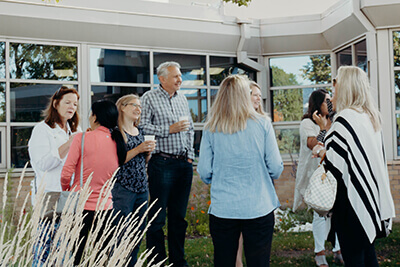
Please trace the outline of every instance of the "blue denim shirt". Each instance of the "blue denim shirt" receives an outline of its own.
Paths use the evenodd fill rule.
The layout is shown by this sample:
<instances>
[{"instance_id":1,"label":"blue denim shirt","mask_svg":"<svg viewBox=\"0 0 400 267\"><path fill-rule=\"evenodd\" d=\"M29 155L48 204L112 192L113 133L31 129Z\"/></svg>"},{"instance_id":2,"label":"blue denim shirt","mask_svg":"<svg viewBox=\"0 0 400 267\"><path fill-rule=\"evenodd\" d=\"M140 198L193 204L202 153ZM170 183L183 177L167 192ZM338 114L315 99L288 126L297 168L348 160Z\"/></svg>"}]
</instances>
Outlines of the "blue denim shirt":
<instances>
[{"instance_id":1,"label":"blue denim shirt","mask_svg":"<svg viewBox=\"0 0 400 267\"><path fill-rule=\"evenodd\" d=\"M197 170L202 180L207 184L211 184L211 204L208 212L216 217L234 219L251 219L260 217L268 214L280 206L278 198L273 185L273 179L278 179L283 170L283 163L279 151L275 137L274 130L270 121L264 118L259 118L256 120L248 119L246 130L230 134L226 134L218 132L214 133L204 129L200 147L200 157Z\"/></svg>"}]
</instances>

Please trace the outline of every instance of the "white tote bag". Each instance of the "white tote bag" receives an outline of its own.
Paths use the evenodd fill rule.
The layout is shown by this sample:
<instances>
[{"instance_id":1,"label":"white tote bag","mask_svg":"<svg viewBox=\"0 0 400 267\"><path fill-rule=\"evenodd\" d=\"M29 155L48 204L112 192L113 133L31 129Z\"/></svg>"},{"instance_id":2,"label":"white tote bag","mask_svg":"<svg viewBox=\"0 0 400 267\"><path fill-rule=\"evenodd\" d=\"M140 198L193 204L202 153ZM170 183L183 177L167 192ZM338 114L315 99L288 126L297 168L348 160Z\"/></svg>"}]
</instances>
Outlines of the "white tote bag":
<instances>
[{"instance_id":1,"label":"white tote bag","mask_svg":"<svg viewBox=\"0 0 400 267\"><path fill-rule=\"evenodd\" d=\"M323 157L318 167L314 172L311 177L308 185L305 191L304 198L304 202L311 208L315 211L322 216L326 216L333 207L335 201L337 189L337 182L333 175L328 171L327 173L322 163L324 159Z\"/></svg>"}]
</instances>

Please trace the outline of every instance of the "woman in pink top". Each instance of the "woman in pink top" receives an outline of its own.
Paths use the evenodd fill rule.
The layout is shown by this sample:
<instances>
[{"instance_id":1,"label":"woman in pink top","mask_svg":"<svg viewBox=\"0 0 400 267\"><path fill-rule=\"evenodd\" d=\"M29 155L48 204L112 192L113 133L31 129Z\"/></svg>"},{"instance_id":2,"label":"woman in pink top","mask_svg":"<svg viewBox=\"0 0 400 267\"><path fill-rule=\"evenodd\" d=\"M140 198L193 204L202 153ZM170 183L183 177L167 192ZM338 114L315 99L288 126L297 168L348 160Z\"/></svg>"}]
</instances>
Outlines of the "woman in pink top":
<instances>
[{"instance_id":1,"label":"woman in pink top","mask_svg":"<svg viewBox=\"0 0 400 267\"><path fill-rule=\"evenodd\" d=\"M118 111L114 103L107 101L99 101L92 104L92 111L89 120L92 131L85 133L83 160L83 183L85 184L89 176L93 171L93 177L89 186L93 191L85 205L83 215L87 215L84 219L84 225L80 233L80 238L85 237L78 250L75 259L74 265L79 265L89 231L94 221L96 206L100 193L101 189L104 185L112 176L115 171L119 166L124 164L126 157L126 146L120 131L117 129L118 115ZM76 186L75 192L80 189L81 144L82 138L82 134L77 134L73 141L65 164L62 171L61 180L62 189L67 191ZM105 207L105 212L108 212L107 216L111 215L112 210L112 198L111 194ZM74 183L70 187L71 175L75 173Z\"/></svg>"}]
</instances>

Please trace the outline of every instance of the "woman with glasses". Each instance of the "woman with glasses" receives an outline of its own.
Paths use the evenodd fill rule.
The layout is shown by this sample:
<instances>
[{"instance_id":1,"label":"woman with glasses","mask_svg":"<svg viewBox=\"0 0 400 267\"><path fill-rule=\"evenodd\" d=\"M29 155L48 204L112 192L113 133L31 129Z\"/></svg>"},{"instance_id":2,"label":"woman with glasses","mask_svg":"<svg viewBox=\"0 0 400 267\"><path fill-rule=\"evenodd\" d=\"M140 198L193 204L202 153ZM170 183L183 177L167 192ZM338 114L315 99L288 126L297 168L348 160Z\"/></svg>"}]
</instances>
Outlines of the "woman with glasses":
<instances>
[{"instance_id":1,"label":"woman with glasses","mask_svg":"<svg viewBox=\"0 0 400 267\"><path fill-rule=\"evenodd\" d=\"M247 266L269 266L270 254L274 222L274 211L280 204L272 180L278 178L283 170L283 165L270 119L257 113L252 104L249 92L249 80L241 75L231 75L224 79L221 84L207 120L200 145L200 157L197 169L202 180L207 184L211 184L211 204L209 210L209 225L214 247L214 266L235 266L238 244L240 233L243 233L244 247Z\"/></svg>"},{"instance_id":2,"label":"woman with glasses","mask_svg":"<svg viewBox=\"0 0 400 267\"><path fill-rule=\"evenodd\" d=\"M139 97L133 94L122 96L116 103L119 113L118 124L127 147L128 152L125 164L121 166L116 176L116 182L112 191L114 211L120 211L119 217L116 222L117 224L121 216L127 216L131 213L134 213L140 207L136 217L140 222L147 208L148 192L148 184L146 170L146 164L150 158L150 154L155 148L155 141L145 141L142 128L138 127L140 120L141 109ZM137 259L137 255L140 245L140 240L132 252L130 263L126 266L135 266ZM143 232L144 222L140 227Z\"/></svg>"},{"instance_id":3,"label":"woman with glasses","mask_svg":"<svg viewBox=\"0 0 400 267\"><path fill-rule=\"evenodd\" d=\"M37 190L43 186L45 192L61 192L61 185L60 181L62 169L65 163L74 135L81 130L79 126L79 115L77 111L78 107L79 95L75 89L62 86L54 93L50 99L47 107L43 112L44 120L36 125L33 130L28 145L28 150L31 164L35 173L35 177L31 184L32 190L32 204L35 205L35 199ZM42 235L42 242L38 242L34 249L33 266L41 266L47 259L54 233L47 235L47 227L43 227ZM41 259L40 256L44 249L45 251ZM57 222L55 228L59 227Z\"/></svg>"},{"instance_id":4,"label":"woman with glasses","mask_svg":"<svg viewBox=\"0 0 400 267\"><path fill-rule=\"evenodd\" d=\"M390 185L384 148L380 114L374 102L367 74L360 68L352 66L341 66L338 71L338 75L334 82L335 92L332 100L333 108L338 113L334 116L334 121L325 139L325 146L318 145L313 148L313 155L324 158L327 171L331 172L337 181L337 193L334 205L332 209L332 224L331 231L337 234L340 243L345 266L379 266L374 247L375 238L387 236L391 231L392 220L395 216L394 204L390 189Z\"/></svg>"}]
</instances>

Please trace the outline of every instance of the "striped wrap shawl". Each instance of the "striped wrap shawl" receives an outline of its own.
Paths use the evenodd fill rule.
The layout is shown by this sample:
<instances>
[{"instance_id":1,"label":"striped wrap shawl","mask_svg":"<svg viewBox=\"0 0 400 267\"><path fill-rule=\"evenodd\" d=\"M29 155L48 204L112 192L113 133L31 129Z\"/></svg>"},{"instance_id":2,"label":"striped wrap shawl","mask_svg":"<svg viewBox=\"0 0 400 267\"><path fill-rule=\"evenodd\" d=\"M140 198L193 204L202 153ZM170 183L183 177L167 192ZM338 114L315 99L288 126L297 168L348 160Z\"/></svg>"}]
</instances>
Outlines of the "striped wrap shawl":
<instances>
[{"instance_id":1,"label":"striped wrap shawl","mask_svg":"<svg viewBox=\"0 0 400 267\"><path fill-rule=\"evenodd\" d=\"M395 215L393 199L390 190L390 186L385 155L381 131L375 131L367 114L350 109L345 109L336 115L334 122L325 139L325 145L327 149L326 156L327 164L337 180L342 179L346 188L349 201L359 220L371 244L379 234L383 232L387 235L391 225L392 219Z\"/></svg>"}]
</instances>

